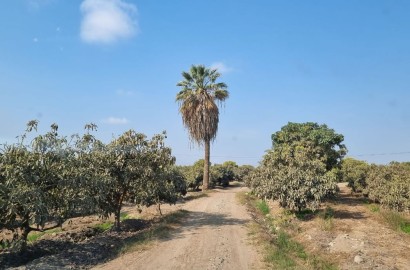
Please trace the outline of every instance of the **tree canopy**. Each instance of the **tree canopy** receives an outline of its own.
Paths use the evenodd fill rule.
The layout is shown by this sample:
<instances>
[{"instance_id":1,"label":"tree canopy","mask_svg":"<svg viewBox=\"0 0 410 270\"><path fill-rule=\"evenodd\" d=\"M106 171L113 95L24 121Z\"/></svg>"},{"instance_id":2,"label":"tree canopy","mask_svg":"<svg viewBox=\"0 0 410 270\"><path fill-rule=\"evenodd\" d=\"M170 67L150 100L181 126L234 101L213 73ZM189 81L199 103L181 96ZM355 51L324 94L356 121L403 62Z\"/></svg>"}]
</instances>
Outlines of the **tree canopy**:
<instances>
[{"instance_id":1,"label":"tree canopy","mask_svg":"<svg viewBox=\"0 0 410 270\"><path fill-rule=\"evenodd\" d=\"M332 170L338 166L346 152L346 147L342 144L343 140L343 135L335 133L333 129L329 129L326 125L319 125L316 123L307 122L309 123L289 123L280 130L272 135L272 140L273 146L264 157L260 166L247 178L247 182L257 195L264 198L269 199L279 200L281 206L293 210L300 211L306 208L313 210L317 209L322 199L335 193L336 191L336 173Z\"/></svg>"}]
</instances>

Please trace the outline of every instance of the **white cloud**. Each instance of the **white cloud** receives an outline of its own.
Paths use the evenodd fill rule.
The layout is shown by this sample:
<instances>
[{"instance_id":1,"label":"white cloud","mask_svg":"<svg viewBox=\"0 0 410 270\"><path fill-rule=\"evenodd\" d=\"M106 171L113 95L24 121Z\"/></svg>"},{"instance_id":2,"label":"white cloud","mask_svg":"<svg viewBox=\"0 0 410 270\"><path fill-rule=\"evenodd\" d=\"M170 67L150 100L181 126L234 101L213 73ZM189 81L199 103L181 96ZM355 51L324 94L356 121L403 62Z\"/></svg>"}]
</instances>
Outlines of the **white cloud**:
<instances>
[{"instance_id":1,"label":"white cloud","mask_svg":"<svg viewBox=\"0 0 410 270\"><path fill-rule=\"evenodd\" d=\"M80 8L83 15L81 26L81 31L80 35L83 41L90 43L113 43L120 39L123 39L131 37L136 34L138 26L135 17L137 10L135 5L126 3L122 0L84 0L81 5Z\"/></svg>"},{"instance_id":2,"label":"white cloud","mask_svg":"<svg viewBox=\"0 0 410 270\"><path fill-rule=\"evenodd\" d=\"M233 69L222 62L213 62L215 63L211 64L211 69L216 69L219 71L217 72L224 73L228 73L232 71Z\"/></svg>"},{"instance_id":3,"label":"white cloud","mask_svg":"<svg viewBox=\"0 0 410 270\"><path fill-rule=\"evenodd\" d=\"M125 118L111 117L109 117L105 119L101 122L112 125L121 125L129 123L129 120Z\"/></svg>"},{"instance_id":4,"label":"white cloud","mask_svg":"<svg viewBox=\"0 0 410 270\"><path fill-rule=\"evenodd\" d=\"M36 11L40 9L41 7L52 3L56 1L54 0L26 0L27 7L32 11Z\"/></svg>"},{"instance_id":5,"label":"white cloud","mask_svg":"<svg viewBox=\"0 0 410 270\"><path fill-rule=\"evenodd\" d=\"M120 89L116 91L117 95L122 96L133 96L134 94L134 92L132 91Z\"/></svg>"}]
</instances>

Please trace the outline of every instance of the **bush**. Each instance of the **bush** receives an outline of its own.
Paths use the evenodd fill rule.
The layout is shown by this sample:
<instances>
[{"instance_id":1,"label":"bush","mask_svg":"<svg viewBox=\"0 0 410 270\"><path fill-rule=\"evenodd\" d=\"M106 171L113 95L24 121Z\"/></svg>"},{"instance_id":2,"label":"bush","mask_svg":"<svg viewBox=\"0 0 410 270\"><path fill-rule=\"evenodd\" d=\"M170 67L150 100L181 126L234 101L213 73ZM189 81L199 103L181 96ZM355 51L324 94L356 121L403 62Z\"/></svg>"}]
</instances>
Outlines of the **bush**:
<instances>
[{"instance_id":1,"label":"bush","mask_svg":"<svg viewBox=\"0 0 410 270\"><path fill-rule=\"evenodd\" d=\"M352 158L347 158L342 161L341 170L340 169L342 181L347 182L349 187L355 192L364 192L364 195L367 195L366 189L367 187L367 175L369 171L370 165L364 161L357 160Z\"/></svg>"},{"instance_id":2,"label":"bush","mask_svg":"<svg viewBox=\"0 0 410 270\"><path fill-rule=\"evenodd\" d=\"M272 135L273 147L264 157L261 165L247 177L245 182L259 198L278 200L282 207L299 212L306 208L312 210L316 210L324 198L334 195L337 190L337 176L334 169L338 167L341 159L346 151L345 146L341 143L343 140L343 136L335 133L324 125L318 125L314 123L307 123L303 124L289 123L278 132Z\"/></svg>"},{"instance_id":3,"label":"bush","mask_svg":"<svg viewBox=\"0 0 410 270\"><path fill-rule=\"evenodd\" d=\"M372 165L371 167L366 181L368 186L367 189L368 197L372 200L390 209L398 211L410 211L410 171L407 166L399 163L393 163L389 165Z\"/></svg>"}]
</instances>

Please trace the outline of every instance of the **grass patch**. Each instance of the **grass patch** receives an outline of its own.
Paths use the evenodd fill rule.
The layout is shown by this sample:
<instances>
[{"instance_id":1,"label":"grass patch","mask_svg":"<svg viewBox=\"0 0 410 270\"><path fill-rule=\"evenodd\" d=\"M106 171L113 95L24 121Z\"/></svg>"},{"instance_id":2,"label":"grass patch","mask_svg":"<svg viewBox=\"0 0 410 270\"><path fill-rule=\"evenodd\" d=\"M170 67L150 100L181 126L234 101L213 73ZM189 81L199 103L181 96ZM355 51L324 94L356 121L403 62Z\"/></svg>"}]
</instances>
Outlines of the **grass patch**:
<instances>
[{"instance_id":1,"label":"grass patch","mask_svg":"<svg viewBox=\"0 0 410 270\"><path fill-rule=\"evenodd\" d=\"M126 213L121 213L120 216L120 221L122 221L132 218L131 216L130 216Z\"/></svg>"},{"instance_id":2,"label":"grass patch","mask_svg":"<svg viewBox=\"0 0 410 270\"><path fill-rule=\"evenodd\" d=\"M322 221L321 224L321 228L326 231L331 231L334 227L334 222L333 224L334 217L334 213L335 213L334 209L329 206L327 206L324 210L319 213L319 217L320 217Z\"/></svg>"},{"instance_id":3,"label":"grass patch","mask_svg":"<svg viewBox=\"0 0 410 270\"><path fill-rule=\"evenodd\" d=\"M266 215L270 213L270 210L268 205L265 200L259 200L256 202L256 206L262 214Z\"/></svg>"},{"instance_id":4,"label":"grass patch","mask_svg":"<svg viewBox=\"0 0 410 270\"><path fill-rule=\"evenodd\" d=\"M181 224L183 218L187 216L189 212L185 210L179 210L163 216L152 226L148 229L143 231L137 235L128 239L124 240L123 244L117 251L117 256L130 252L142 249L147 245L153 241L158 239L162 239L166 238L170 236L170 232L176 227L174 226Z\"/></svg>"},{"instance_id":5,"label":"grass patch","mask_svg":"<svg viewBox=\"0 0 410 270\"><path fill-rule=\"evenodd\" d=\"M375 213L380 212L380 206L378 204L372 203L368 203L370 204L366 204L366 206L371 212Z\"/></svg>"},{"instance_id":6,"label":"grass patch","mask_svg":"<svg viewBox=\"0 0 410 270\"><path fill-rule=\"evenodd\" d=\"M113 226L113 222L107 221L108 222L101 223L94 226L95 229L100 232L104 232L111 229Z\"/></svg>"},{"instance_id":7,"label":"grass patch","mask_svg":"<svg viewBox=\"0 0 410 270\"><path fill-rule=\"evenodd\" d=\"M276 248L273 253L270 259L274 261L282 261L284 266L289 265L295 265L294 260L288 255L296 255L298 258L305 259L308 257L302 245L295 241L291 239L290 235L281 229L277 234L277 237L275 242Z\"/></svg>"},{"instance_id":8,"label":"grass patch","mask_svg":"<svg viewBox=\"0 0 410 270\"><path fill-rule=\"evenodd\" d=\"M43 236L47 234L55 233L60 232L63 230L60 228L54 228L56 229L52 229L41 232L30 232L27 237L27 241L30 242L34 242L36 241Z\"/></svg>"},{"instance_id":9,"label":"grass patch","mask_svg":"<svg viewBox=\"0 0 410 270\"><path fill-rule=\"evenodd\" d=\"M395 230L403 232L407 234L410 234L410 221L401 214L398 212L393 211L389 210L385 210L380 212L381 215L384 220L389 226Z\"/></svg>"},{"instance_id":10,"label":"grass patch","mask_svg":"<svg viewBox=\"0 0 410 270\"><path fill-rule=\"evenodd\" d=\"M303 245L293 239L292 234L287 231L289 230L293 233L299 232L293 226L293 222L289 219L296 218L293 214L286 211L276 217L271 216L265 217L269 212L269 207L265 201L257 199L248 193L243 192L237 194L238 201L248 206L248 210L254 213L254 222L250 227L251 233L255 239L265 247L265 260L271 269L327 269L332 270L338 268L330 263L313 254L308 254L304 249ZM333 219L333 212L331 209L323 211L323 217L328 220ZM313 214L307 211L301 215L310 215Z\"/></svg>"}]
</instances>

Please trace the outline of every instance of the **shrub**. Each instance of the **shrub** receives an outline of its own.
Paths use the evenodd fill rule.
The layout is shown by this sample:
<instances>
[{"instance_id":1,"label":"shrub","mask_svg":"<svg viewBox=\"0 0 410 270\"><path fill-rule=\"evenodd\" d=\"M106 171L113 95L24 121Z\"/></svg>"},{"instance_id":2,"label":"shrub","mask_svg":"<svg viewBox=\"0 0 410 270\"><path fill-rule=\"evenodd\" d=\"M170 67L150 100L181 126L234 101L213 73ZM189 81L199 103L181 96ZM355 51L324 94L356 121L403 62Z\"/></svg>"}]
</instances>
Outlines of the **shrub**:
<instances>
[{"instance_id":1,"label":"shrub","mask_svg":"<svg viewBox=\"0 0 410 270\"><path fill-rule=\"evenodd\" d=\"M405 165L398 163L393 163L389 165L372 165L367 178L368 190L367 190L369 198L374 201L377 202L386 207L398 211L410 211L410 171Z\"/></svg>"}]
</instances>

